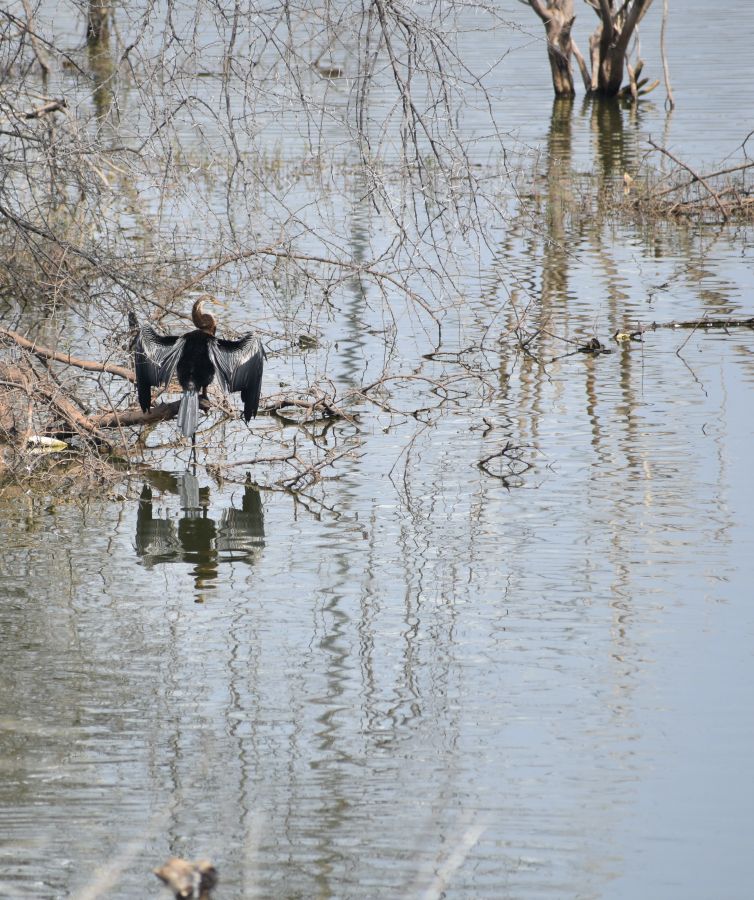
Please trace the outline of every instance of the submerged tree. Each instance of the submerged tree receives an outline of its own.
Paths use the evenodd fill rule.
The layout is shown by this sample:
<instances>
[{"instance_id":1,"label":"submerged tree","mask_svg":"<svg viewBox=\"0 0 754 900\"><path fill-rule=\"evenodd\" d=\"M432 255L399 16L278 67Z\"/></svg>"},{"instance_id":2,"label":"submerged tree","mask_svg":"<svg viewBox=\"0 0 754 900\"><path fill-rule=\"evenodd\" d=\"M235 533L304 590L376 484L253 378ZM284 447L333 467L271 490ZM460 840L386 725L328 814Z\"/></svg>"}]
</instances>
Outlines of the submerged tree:
<instances>
[{"instance_id":1,"label":"submerged tree","mask_svg":"<svg viewBox=\"0 0 754 900\"><path fill-rule=\"evenodd\" d=\"M571 58L575 55L581 66L584 66L583 58L577 48L571 33L575 18L573 11L573 0L520 0L528 3L543 22L547 39L548 58L550 63L553 85L556 96L561 97L573 96L575 93Z\"/></svg>"},{"instance_id":2,"label":"submerged tree","mask_svg":"<svg viewBox=\"0 0 754 900\"><path fill-rule=\"evenodd\" d=\"M640 59L634 67L629 61L628 48L636 29L651 5L652 0L627 0L616 4L615 0L584 0L598 16L599 23L589 40L590 70L571 35L574 22L573 0L521 0L532 8L544 24L554 89L557 96L571 96L575 93L571 57L576 58L587 93L607 97L613 97L626 90L622 85L625 67L629 77L628 91L635 99L641 91L647 92L657 85L646 86L638 81L642 66Z\"/></svg>"},{"instance_id":3,"label":"submerged tree","mask_svg":"<svg viewBox=\"0 0 754 900\"><path fill-rule=\"evenodd\" d=\"M621 89L625 64L630 79L633 94L639 90L636 81L636 69L640 69L641 61L633 69L628 58L628 47L633 34L651 5L652 0L627 0L616 7L614 0L589 0L589 4L595 11L600 21L595 31L590 38L591 80L591 91L606 96L616 96Z\"/></svg>"}]
</instances>

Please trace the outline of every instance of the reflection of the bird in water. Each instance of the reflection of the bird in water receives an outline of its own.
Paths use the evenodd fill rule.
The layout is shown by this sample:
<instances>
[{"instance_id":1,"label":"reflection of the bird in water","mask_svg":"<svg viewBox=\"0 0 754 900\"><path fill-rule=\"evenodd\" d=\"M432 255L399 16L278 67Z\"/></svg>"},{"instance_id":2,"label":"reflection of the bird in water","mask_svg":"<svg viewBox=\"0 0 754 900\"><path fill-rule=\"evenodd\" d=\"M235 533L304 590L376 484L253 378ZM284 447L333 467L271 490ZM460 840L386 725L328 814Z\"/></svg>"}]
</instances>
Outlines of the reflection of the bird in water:
<instances>
[{"instance_id":1,"label":"reflection of the bird in water","mask_svg":"<svg viewBox=\"0 0 754 900\"><path fill-rule=\"evenodd\" d=\"M152 473L149 484L145 484L141 492L136 527L136 551L146 567L173 562L193 563L196 588L200 590L212 587L217 578L220 564L227 562L245 562L251 566L256 562L264 545L264 531L263 508L259 491L250 485L245 485L240 508L232 505L223 511L218 522L209 515L210 487L200 487L197 477L187 472L178 476L167 473ZM153 488L178 495L180 499L180 517L155 516L153 509Z\"/></svg>"}]
</instances>

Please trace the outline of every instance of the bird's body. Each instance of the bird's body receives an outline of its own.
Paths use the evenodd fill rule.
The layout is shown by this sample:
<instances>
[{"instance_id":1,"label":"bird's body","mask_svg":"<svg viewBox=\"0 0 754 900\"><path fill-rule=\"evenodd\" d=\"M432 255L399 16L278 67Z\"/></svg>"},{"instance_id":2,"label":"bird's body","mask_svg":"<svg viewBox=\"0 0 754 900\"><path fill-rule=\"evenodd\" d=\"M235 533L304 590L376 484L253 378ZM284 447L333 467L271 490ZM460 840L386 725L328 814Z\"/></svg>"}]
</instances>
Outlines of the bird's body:
<instances>
[{"instance_id":1,"label":"bird's body","mask_svg":"<svg viewBox=\"0 0 754 900\"><path fill-rule=\"evenodd\" d=\"M143 325L138 332L135 347L135 366L138 398L142 410L146 412L151 408L151 388L161 385L167 385L175 373L183 392L178 414L178 425L184 435L194 440L197 428L199 408L199 395L206 396L207 388L216 377L223 388L230 392L240 392L244 405L243 416L246 422L257 413L265 353L260 342L251 332L236 340L219 339L215 336L216 320L212 315L203 311L201 298L192 307L192 319L197 328L181 336L162 335L149 324Z\"/></svg>"},{"instance_id":2,"label":"bird's body","mask_svg":"<svg viewBox=\"0 0 754 900\"><path fill-rule=\"evenodd\" d=\"M216 338L201 330L197 329L183 336L184 346L176 366L176 375L179 382L185 390L189 385L198 390L205 390L215 377L215 366L210 356L210 342L217 342Z\"/></svg>"}]
</instances>

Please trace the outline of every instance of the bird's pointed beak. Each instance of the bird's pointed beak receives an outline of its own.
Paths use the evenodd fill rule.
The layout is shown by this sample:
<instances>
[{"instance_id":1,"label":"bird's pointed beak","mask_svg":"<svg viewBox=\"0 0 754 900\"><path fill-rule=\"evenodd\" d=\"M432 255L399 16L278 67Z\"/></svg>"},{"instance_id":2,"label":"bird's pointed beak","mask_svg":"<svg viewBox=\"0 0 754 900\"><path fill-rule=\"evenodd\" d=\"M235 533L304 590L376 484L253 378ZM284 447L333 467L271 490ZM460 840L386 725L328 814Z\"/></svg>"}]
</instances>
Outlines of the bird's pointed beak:
<instances>
[{"instance_id":1,"label":"bird's pointed beak","mask_svg":"<svg viewBox=\"0 0 754 900\"><path fill-rule=\"evenodd\" d=\"M226 309L227 304L213 295L209 293L205 293L198 298L203 304L208 305L218 306Z\"/></svg>"}]
</instances>

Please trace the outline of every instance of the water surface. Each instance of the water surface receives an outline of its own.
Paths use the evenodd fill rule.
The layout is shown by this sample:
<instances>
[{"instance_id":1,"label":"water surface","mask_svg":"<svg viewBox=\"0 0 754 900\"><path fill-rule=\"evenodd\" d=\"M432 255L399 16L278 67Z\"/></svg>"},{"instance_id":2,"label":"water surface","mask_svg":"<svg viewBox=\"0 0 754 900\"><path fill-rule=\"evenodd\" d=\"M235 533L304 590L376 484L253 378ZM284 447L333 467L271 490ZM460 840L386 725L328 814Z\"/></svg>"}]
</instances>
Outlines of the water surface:
<instances>
[{"instance_id":1,"label":"water surface","mask_svg":"<svg viewBox=\"0 0 754 900\"><path fill-rule=\"evenodd\" d=\"M324 484L298 496L256 488L254 457L298 430L265 417L247 429L231 422L201 434L202 451L229 464L221 479L210 465L187 473L188 449L172 447L169 425L149 436L145 470L133 471L120 500L9 496L2 499L0 602L0 894L15 898L159 895L151 869L170 855L213 857L220 871L222 897L475 897L736 898L748 896L752 772L754 490L750 476L754 390L754 333L660 328L641 342L613 343L612 333L635 324L752 313L751 230L621 223L578 207L579 172L617 178L641 153L643 134L665 120L659 99L638 115L580 107L554 118L537 21L515 8L531 35L515 31L495 85L508 125L545 160L529 190L539 198L501 225L497 237L459 277L464 293L443 311L441 335L418 311L395 302L396 320L388 321L375 287L345 283L324 312L292 290L267 315L309 316L318 347L270 359L268 389L323 371L344 392L381 372L389 332L391 373L417 375L391 387L394 409L428 408L416 418L358 403L359 423L312 429L313 454L334 446L347 451ZM752 22L718 36L697 7L675 16L668 39L678 107L668 132L694 160L717 161L744 134L721 97L732 98ZM322 200L334 229L367 258L392 240L350 174ZM447 399L432 393L428 379L463 375ZM572 351L595 335L613 352L595 357ZM510 335L519 324L538 336L528 356ZM188 186L175 203L182 216L205 200ZM316 180L295 183L303 210ZM688 33L704 59L681 53Z\"/></svg>"}]
</instances>

